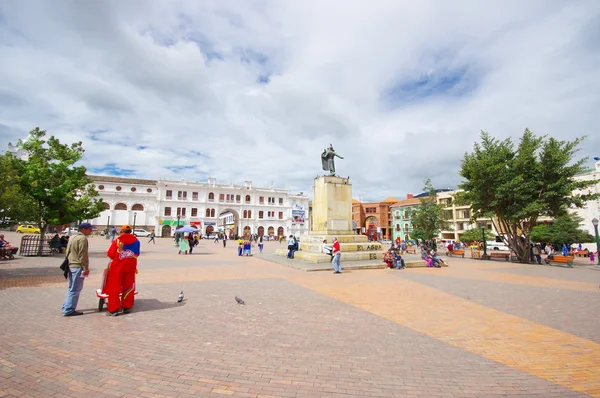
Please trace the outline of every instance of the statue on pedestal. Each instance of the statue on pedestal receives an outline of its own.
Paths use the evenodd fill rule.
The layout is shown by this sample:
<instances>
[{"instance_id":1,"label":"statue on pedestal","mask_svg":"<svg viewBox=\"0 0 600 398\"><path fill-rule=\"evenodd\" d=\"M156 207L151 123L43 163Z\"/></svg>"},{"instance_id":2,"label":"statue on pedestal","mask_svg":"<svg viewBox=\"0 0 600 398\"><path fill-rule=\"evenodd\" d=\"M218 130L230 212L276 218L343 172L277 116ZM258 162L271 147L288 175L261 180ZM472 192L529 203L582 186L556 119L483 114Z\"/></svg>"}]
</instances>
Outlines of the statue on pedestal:
<instances>
[{"instance_id":1,"label":"statue on pedestal","mask_svg":"<svg viewBox=\"0 0 600 398\"><path fill-rule=\"evenodd\" d=\"M322 163L322 167L324 171L329 171L329 176L335 176L335 168L334 159L336 156L341 159L343 159L343 157L337 154L334 149L331 143L329 148L325 149L321 155Z\"/></svg>"}]
</instances>

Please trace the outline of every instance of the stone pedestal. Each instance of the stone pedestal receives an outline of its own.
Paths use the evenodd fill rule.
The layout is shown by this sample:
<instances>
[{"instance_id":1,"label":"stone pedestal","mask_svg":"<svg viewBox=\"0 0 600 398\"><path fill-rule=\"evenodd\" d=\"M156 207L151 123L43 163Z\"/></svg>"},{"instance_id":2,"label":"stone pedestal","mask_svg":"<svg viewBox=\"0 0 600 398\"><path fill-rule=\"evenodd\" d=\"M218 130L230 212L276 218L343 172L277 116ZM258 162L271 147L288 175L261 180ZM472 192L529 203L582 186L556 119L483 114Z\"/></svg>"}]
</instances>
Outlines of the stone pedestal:
<instances>
[{"instance_id":1,"label":"stone pedestal","mask_svg":"<svg viewBox=\"0 0 600 398\"><path fill-rule=\"evenodd\" d=\"M321 250L324 239L330 247L333 243L333 238L336 237L340 243L342 263L349 261L382 260L383 246L377 242L368 242L368 238L363 235L357 235L352 228L352 186L347 178L331 176L316 177L313 188L312 229L308 236L301 236L300 250L295 253L295 259L316 263L330 262L332 258ZM279 255L287 255L287 250L280 249L275 252Z\"/></svg>"}]
</instances>

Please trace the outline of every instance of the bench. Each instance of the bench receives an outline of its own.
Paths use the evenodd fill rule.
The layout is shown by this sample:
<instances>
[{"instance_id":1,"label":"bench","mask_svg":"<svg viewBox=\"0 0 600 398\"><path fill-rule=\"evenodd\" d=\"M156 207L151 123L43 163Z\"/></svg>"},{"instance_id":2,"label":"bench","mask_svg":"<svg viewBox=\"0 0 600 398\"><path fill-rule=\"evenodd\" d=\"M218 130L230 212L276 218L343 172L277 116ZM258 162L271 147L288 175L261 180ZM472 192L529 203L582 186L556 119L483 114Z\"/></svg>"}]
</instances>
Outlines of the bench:
<instances>
[{"instance_id":1,"label":"bench","mask_svg":"<svg viewBox=\"0 0 600 398\"><path fill-rule=\"evenodd\" d=\"M580 257L588 257L589 255L589 251L588 249L584 249L584 250L577 251L577 255Z\"/></svg>"},{"instance_id":2,"label":"bench","mask_svg":"<svg viewBox=\"0 0 600 398\"><path fill-rule=\"evenodd\" d=\"M406 252L408 254L416 254L416 247L412 246L411 247L407 247Z\"/></svg>"},{"instance_id":3,"label":"bench","mask_svg":"<svg viewBox=\"0 0 600 398\"><path fill-rule=\"evenodd\" d=\"M502 251L489 251L488 254L489 258L503 258L507 261L509 261L510 256L510 252Z\"/></svg>"},{"instance_id":4,"label":"bench","mask_svg":"<svg viewBox=\"0 0 600 398\"><path fill-rule=\"evenodd\" d=\"M546 264L551 265L551 263L566 263L568 267L572 268L573 264L574 256L570 256L554 255L554 258L552 259L547 258L545 259L544 260Z\"/></svg>"},{"instance_id":5,"label":"bench","mask_svg":"<svg viewBox=\"0 0 600 398\"><path fill-rule=\"evenodd\" d=\"M461 249L462 250L454 250L450 252L451 251L447 251L446 254L451 257L454 255L463 257L464 258L465 251Z\"/></svg>"}]
</instances>

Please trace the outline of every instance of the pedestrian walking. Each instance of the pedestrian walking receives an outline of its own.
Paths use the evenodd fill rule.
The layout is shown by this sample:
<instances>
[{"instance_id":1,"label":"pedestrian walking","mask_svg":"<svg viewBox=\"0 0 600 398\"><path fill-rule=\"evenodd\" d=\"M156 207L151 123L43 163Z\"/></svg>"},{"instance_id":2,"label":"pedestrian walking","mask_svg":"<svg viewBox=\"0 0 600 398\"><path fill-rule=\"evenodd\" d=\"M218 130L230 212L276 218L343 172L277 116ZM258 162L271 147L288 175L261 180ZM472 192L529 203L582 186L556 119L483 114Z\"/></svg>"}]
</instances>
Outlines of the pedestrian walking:
<instances>
[{"instance_id":1,"label":"pedestrian walking","mask_svg":"<svg viewBox=\"0 0 600 398\"><path fill-rule=\"evenodd\" d=\"M223 243L223 247L226 248L226 243L228 239L227 240L227 235L225 235L227 234L223 235L223 240L222 238Z\"/></svg>"},{"instance_id":2,"label":"pedestrian walking","mask_svg":"<svg viewBox=\"0 0 600 398\"><path fill-rule=\"evenodd\" d=\"M263 240L263 236L261 234L258 239L258 244L259 252L262 253L264 246Z\"/></svg>"},{"instance_id":3,"label":"pedestrian walking","mask_svg":"<svg viewBox=\"0 0 600 398\"><path fill-rule=\"evenodd\" d=\"M91 233L94 227L89 222L83 222L78 226L79 231L77 235L70 239L66 251L69 264L69 272L68 277L69 285L65 300L62 309L63 316L75 316L82 315L82 312L76 310L78 300L84 284L84 278L88 276L90 272L89 267L89 261L88 240L87 238Z\"/></svg>"},{"instance_id":4,"label":"pedestrian walking","mask_svg":"<svg viewBox=\"0 0 600 398\"><path fill-rule=\"evenodd\" d=\"M292 259L294 258L295 240L293 236L294 235L290 235L287 243L288 245L288 251L287 258Z\"/></svg>"},{"instance_id":5,"label":"pedestrian walking","mask_svg":"<svg viewBox=\"0 0 600 398\"><path fill-rule=\"evenodd\" d=\"M111 237L111 242L114 241L116 234L116 228L113 226L111 229L110 233Z\"/></svg>"},{"instance_id":6,"label":"pedestrian walking","mask_svg":"<svg viewBox=\"0 0 600 398\"><path fill-rule=\"evenodd\" d=\"M237 240L238 246L238 256L242 256L243 248L244 241L242 237L239 237L238 242Z\"/></svg>"},{"instance_id":7,"label":"pedestrian walking","mask_svg":"<svg viewBox=\"0 0 600 398\"><path fill-rule=\"evenodd\" d=\"M108 294L108 309L107 316L118 316L120 308L124 314L129 313L134 304L135 279L135 275L137 271L137 260L140 254L140 242L132 232L132 227L126 224L121 227L120 234L118 238L112 243L107 252L107 256L112 259L109 267L105 289Z\"/></svg>"},{"instance_id":8,"label":"pedestrian walking","mask_svg":"<svg viewBox=\"0 0 600 398\"><path fill-rule=\"evenodd\" d=\"M332 257L332 262L334 269L334 273L337 274L342 273L341 261L341 257L340 244L336 237L333 238L332 252L333 258Z\"/></svg>"},{"instance_id":9,"label":"pedestrian walking","mask_svg":"<svg viewBox=\"0 0 600 398\"><path fill-rule=\"evenodd\" d=\"M193 235L190 233L187 238L188 242L189 250L189 254L192 254L193 249L195 245L195 241Z\"/></svg>"},{"instance_id":10,"label":"pedestrian walking","mask_svg":"<svg viewBox=\"0 0 600 398\"><path fill-rule=\"evenodd\" d=\"M184 238L181 238L179 242L179 250L178 254L181 254L183 251L186 256L188 254L189 246L188 240Z\"/></svg>"},{"instance_id":11,"label":"pedestrian walking","mask_svg":"<svg viewBox=\"0 0 600 398\"><path fill-rule=\"evenodd\" d=\"M149 243L153 242L151 243L155 244L155 233L153 230L150 235L150 238L148 242Z\"/></svg>"}]
</instances>

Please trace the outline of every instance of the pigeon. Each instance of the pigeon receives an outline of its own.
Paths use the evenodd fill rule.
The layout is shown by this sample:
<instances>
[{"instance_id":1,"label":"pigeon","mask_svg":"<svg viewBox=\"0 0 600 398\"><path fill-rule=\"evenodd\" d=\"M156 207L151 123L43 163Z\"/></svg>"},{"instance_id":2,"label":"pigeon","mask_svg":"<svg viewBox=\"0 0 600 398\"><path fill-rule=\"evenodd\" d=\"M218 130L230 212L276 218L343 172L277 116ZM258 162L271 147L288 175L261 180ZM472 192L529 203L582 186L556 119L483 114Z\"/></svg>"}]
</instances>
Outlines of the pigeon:
<instances>
[{"instance_id":1,"label":"pigeon","mask_svg":"<svg viewBox=\"0 0 600 398\"><path fill-rule=\"evenodd\" d=\"M178 297L178 300L176 300L180 303L182 302L184 298L184 294L182 290Z\"/></svg>"},{"instance_id":2,"label":"pigeon","mask_svg":"<svg viewBox=\"0 0 600 398\"><path fill-rule=\"evenodd\" d=\"M235 296L235 299L237 303L241 305L245 305L245 302L241 299L239 297Z\"/></svg>"}]
</instances>

